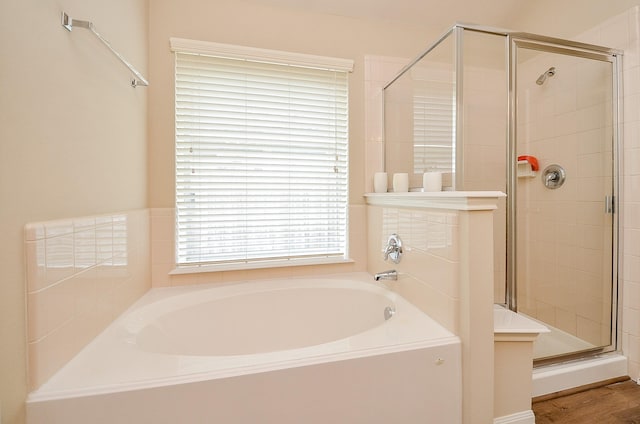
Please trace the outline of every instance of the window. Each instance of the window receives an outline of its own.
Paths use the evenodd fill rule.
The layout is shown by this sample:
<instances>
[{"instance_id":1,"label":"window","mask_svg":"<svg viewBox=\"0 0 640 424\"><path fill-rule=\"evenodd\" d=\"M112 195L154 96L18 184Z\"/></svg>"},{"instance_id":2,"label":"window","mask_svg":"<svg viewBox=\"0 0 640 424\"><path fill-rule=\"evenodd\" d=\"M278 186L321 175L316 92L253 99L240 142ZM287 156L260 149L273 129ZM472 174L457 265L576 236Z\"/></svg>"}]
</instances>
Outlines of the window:
<instances>
[{"instance_id":1,"label":"window","mask_svg":"<svg viewBox=\"0 0 640 424\"><path fill-rule=\"evenodd\" d=\"M304 261L316 262L346 260L347 251L348 173L348 73L350 61L189 41L172 39L172 48L176 53L176 253L178 265L231 264L232 268L257 267Z\"/></svg>"}]
</instances>

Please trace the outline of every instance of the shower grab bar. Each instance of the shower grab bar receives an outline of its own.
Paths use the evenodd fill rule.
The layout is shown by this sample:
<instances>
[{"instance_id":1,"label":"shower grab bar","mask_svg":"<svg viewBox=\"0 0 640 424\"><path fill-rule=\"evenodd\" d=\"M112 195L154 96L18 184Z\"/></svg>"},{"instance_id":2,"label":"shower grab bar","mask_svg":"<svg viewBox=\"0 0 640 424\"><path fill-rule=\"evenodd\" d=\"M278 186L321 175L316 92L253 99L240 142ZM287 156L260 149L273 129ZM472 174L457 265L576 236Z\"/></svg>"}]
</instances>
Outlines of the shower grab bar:
<instances>
[{"instance_id":1,"label":"shower grab bar","mask_svg":"<svg viewBox=\"0 0 640 424\"><path fill-rule=\"evenodd\" d=\"M73 19L66 13L62 11L62 26L66 29L71 32L74 27L79 27L87 29L91 31L113 54L134 74L135 78L132 79L131 83L132 87L143 86L148 86L149 84L147 80L143 77L141 73L134 68L123 56L112 47L108 40L105 39L101 34L97 32L93 23L89 21Z\"/></svg>"}]
</instances>

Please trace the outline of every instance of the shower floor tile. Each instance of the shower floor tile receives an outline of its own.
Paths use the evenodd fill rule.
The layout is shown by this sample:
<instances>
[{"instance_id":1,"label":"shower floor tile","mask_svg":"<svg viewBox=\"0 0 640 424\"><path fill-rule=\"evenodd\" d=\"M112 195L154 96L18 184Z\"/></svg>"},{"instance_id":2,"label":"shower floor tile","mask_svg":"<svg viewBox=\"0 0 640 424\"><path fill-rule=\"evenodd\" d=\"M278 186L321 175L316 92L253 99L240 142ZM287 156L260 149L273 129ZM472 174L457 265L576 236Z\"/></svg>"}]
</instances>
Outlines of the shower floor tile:
<instances>
[{"instance_id":1,"label":"shower floor tile","mask_svg":"<svg viewBox=\"0 0 640 424\"><path fill-rule=\"evenodd\" d=\"M568 333L536 319L524 314L529 318L546 326L551 331L548 333L543 333L539 335L534 343L533 350L533 355L534 359L540 359L553 357L580 352L588 351L598 347L594 345Z\"/></svg>"}]
</instances>

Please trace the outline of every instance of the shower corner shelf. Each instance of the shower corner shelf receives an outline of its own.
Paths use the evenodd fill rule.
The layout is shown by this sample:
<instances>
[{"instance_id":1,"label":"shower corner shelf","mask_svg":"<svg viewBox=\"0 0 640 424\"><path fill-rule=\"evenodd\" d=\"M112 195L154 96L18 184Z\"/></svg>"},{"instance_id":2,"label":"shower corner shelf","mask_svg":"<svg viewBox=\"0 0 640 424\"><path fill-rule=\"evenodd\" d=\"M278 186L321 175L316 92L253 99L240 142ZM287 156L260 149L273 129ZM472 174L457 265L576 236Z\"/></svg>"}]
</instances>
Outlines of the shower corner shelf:
<instances>
[{"instance_id":1,"label":"shower corner shelf","mask_svg":"<svg viewBox=\"0 0 640 424\"><path fill-rule=\"evenodd\" d=\"M536 177L537 173L537 171L533 170L533 168L530 162L526 160L518 160L517 163L517 177L520 178L531 178Z\"/></svg>"}]
</instances>

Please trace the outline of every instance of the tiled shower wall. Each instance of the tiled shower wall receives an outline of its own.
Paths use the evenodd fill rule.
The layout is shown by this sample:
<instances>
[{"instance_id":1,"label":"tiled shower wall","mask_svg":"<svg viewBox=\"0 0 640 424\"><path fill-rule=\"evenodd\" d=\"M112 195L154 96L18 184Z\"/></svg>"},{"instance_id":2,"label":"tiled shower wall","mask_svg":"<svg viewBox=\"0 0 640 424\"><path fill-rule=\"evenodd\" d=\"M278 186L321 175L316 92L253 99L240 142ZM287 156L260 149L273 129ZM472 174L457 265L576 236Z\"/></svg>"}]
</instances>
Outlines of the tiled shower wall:
<instances>
[{"instance_id":1,"label":"tiled shower wall","mask_svg":"<svg viewBox=\"0 0 640 424\"><path fill-rule=\"evenodd\" d=\"M612 148L611 95L608 89L612 84L609 63L559 54L537 52L534 57L518 65L518 96L525 100L519 103L517 129L518 133L517 154L537 156L541 170L552 164L559 164L565 169L567 178L562 186L553 190L545 187L539 171L534 177L518 177L518 247L518 304L519 310L597 346L608 345L610 340L612 259L610 246L612 242L612 215L605 212L605 196L611 194L612 180ZM540 86L535 82L539 75L552 66L556 68L556 73Z\"/></svg>"},{"instance_id":2,"label":"tiled shower wall","mask_svg":"<svg viewBox=\"0 0 640 424\"><path fill-rule=\"evenodd\" d=\"M25 237L27 284L27 307L29 370L29 383L31 391L40 386L139 297L150 288L149 260L150 256L149 214L147 209L106 215L92 216L27 224L25 228Z\"/></svg>"},{"instance_id":3,"label":"tiled shower wall","mask_svg":"<svg viewBox=\"0 0 640 424\"><path fill-rule=\"evenodd\" d=\"M543 284L562 285L564 296L546 295L553 292L540 287L535 298L527 297L534 292L525 293L525 311L553 323L558 327L598 344L608 337L606 318L609 292L601 279L609 279L607 252L601 249L610 233L611 217L602 218L604 190L592 183L602 176L608 184L612 175L604 169L613 152L597 147L596 139L600 137L611 137L611 123L597 118L602 112L596 98L603 93L593 92L590 97L576 98L576 84L580 84L576 70L558 60L557 55L551 62L543 63L544 57L538 58L539 64L527 74L526 69L520 76L538 90L529 92L532 109L519 114L529 117L521 121L520 134L528 134L528 144L519 145L518 154L534 154L541 160L541 169L552 161L566 166L568 175L567 183L568 195L558 190L545 200L538 179L520 179L531 201L525 205L520 203L524 196L519 197L519 213L526 214L527 210L536 212L529 234L520 234L520 241L527 241L535 252L530 256L543 259L520 264L521 279L539 279ZM621 179L620 183L621 207L619 290L621 318L618 329L623 351L628 360L630 377L640 378L640 60L640 14L637 6L624 13L604 22L576 38L576 40L623 50L622 89L623 118L621 127L622 143L620 154ZM550 66L557 66L557 74L541 86L535 86L535 79ZM558 268L562 277L556 281L547 281L543 271L550 266ZM555 203L571 201L568 214L559 214ZM554 80L564 79L561 92L551 93ZM553 119L554 125L537 125L537 118ZM582 74L580 78L583 83L591 76ZM557 258L551 257L552 252L560 254Z\"/></svg>"},{"instance_id":4,"label":"tiled shower wall","mask_svg":"<svg viewBox=\"0 0 640 424\"><path fill-rule=\"evenodd\" d=\"M624 50L623 65L623 107L624 113L622 129L623 146L621 153L622 180L621 185L622 205L621 218L622 224L620 253L622 265L619 277L622 308L622 348L629 361L629 375L635 379L640 378L640 59L640 6L636 6L625 13L604 22L581 36L580 40Z\"/></svg>"}]
</instances>

